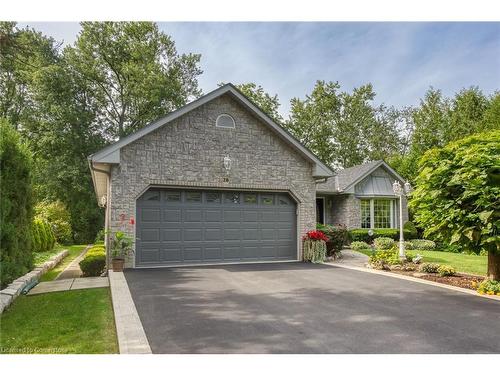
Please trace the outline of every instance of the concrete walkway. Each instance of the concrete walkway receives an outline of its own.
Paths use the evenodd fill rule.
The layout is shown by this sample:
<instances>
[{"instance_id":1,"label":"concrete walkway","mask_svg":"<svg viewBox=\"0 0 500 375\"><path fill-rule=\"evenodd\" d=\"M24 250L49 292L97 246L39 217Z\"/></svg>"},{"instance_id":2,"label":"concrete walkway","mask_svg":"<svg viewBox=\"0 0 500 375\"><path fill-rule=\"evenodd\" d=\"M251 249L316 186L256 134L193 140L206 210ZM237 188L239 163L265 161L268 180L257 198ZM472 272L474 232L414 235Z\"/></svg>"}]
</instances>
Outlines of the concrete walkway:
<instances>
[{"instance_id":1,"label":"concrete walkway","mask_svg":"<svg viewBox=\"0 0 500 375\"><path fill-rule=\"evenodd\" d=\"M369 258L367 255L349 249L346 249L342 250L342 258L328 263L336 264L340 264L349 266L360 267L364 267L367 262L368 262Z\"/></svg>"},{"instance_id":2,"label":"concrete walkway","mask_svg":"<svg viewBox=\"0 0 500 375\"><path fill-rule=\"evenodd\" d=\"M30 291L27 295L33 295L45 293L63 291L83 289L94 288L109 287L109 281L107 277L90 277L88 278L76 278L42 282L38 284L32 289Z\"/></svg>"},{"instance_id":3,"label":"concrete walkway","mask_svg":"<svg viewBox=\"0 0 500 375\"><path fill-rule=\"evenodd\" d=\"M82 276L82 272L79 265L79 262L83 259L91 245L88 245L80 254L80 255L71 262L55 279L56 280L60 280L78 278Z\"/></svg>"}]
</instances>

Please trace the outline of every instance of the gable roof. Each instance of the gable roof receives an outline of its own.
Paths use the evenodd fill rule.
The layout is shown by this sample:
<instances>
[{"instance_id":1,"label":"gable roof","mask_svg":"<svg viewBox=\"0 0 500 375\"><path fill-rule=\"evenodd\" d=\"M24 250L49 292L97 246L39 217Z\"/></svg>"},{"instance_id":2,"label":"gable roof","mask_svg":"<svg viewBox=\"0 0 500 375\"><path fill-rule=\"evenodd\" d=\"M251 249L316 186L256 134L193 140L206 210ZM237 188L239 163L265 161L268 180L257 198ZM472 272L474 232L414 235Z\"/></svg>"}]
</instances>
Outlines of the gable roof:
<instances>
[{"instance_id":1,"label":"gable roof","mask_svg":"<svg viewBox=\"0 0 500 375\"><path fill-rule=\"evenodd\" d=\"M405 181L400 175L383 160L377 160L337 171L334 178L329 179L326 183L318 184L317 191L328 192L334 192L339 193L344 192L354 186L381 166L384 168L402 182Z\"/></svg>"},{"instance_id":2,"label":"gable roof","mask_svg":"<svg viewBox=\"0 0 500 375\"><path fill-rule=\"evenodd\" d=\"M234 99L261 120L279 136L294 148L315 166L313 173L314 177L328 177L332 176L334 172L325 164L311 151L303 145L292 135L286 130L274 121L235 87L230 83L220 87L190 103L172 112L166 116L123 138L112 144L89 156L88 158L91 163L99 163L118 164L120 161L120 149L176 119L185 114L225 94L229 94Z\"/></svg>"}]
</instances>

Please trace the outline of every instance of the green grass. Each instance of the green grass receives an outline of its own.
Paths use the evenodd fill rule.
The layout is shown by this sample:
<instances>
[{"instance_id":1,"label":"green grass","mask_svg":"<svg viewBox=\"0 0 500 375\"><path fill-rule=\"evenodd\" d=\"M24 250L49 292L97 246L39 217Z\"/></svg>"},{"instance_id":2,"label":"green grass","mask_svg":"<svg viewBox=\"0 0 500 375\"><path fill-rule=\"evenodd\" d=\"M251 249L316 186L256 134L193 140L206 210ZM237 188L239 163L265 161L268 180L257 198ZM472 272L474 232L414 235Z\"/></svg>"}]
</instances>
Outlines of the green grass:
<instances>
[{"instance_id":1,"label":"green grass","mask_svg":"<svg viewBox=\"0 0 500 375\"><path fill-rule=\"evenodd\" d=\"M413 250L411 251L407 251L408 254L414 255L418 253L423 256L423 262L430 263L435 263L448 265L454 268L459 272L481 275L486 275L488 258L487 256L471 255L439 251L417 251ZM362 250L358 252L371 256L371 250Z\"/></svg>"},{"instance_id":2,"label":"green grass","mask_svg":"<svg viewBox=\"0 0 500 375\"><path fill-rule=\"evenodd\" d=\"M58 251L57 249L56 254L64 249L68 249L69 253L59 264L59 265L54 268L46 273L41 277L40 281L51 281L55 279L59 273L63 271L85 248L88 245L73 245L69 246L58 246Z\"/></svg>"},{"instance_id":3,"label":"green grass","mask_svg":"<svg viewBox=\"0 0 500 375\"><path fill-rule=\"evenodd\" d=\"M49 353L53 354L64 353L117 353L118 349L114 319L109 288L95 288L97 289L75 290L48 293L30 296L20 295L6 312L0 316L1 331L0 340L0 353Z\"/></svg>"}]
</instances>

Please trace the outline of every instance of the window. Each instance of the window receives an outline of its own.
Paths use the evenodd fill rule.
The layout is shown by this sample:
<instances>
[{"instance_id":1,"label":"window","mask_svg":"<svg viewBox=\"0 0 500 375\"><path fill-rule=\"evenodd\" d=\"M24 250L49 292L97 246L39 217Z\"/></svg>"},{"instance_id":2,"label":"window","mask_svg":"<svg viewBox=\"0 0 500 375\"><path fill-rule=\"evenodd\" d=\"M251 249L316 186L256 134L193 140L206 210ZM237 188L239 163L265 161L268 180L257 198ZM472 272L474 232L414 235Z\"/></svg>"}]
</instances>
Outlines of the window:
<instances>
[{"instance_id":1,"label":"window","mask_svg":"<svg viewBox=\"0 0 500 375\"><path fill-rule=\"evenodd\" d=\"M214 192L207 192L206 195L206 199L207 203L220 203L220 193Z\"/></svg>"},{"instance_id":2,"label":"window","mask_svg":"<svg viewBox=\"0 0 500 375\"><path fill-rule=\"evenodd\" d=\"M371 228L371 217L370 200L361 200L361 228Z\"/></svg>"},{"instance_id":3,"label":"window","mask_svg":"<svg viewBox=\"0 0 500 375\"><path fill-rule=\"evenodd\" d=\"M245 194L244 197L244 203L249 204L256 204L257 202L257 195L255 194Z\"/></svg>"},{"instance_id":4,"label":"window","mask_svg":"<svg viewBox=\"0 0 500 375\"><path fill-rule=\"evenodd\" d=\"M201 192L186 192L186 202L201 202Z\"/></svg>"},{"instance_id":5,"label":"window","mask_svg":"<svg viewBox=\"0 0 500 375\"><path fill-rule=\"evenodd\" d=\"M388 199L363 199L361 202L361 228L390 228L394 227L395 217L394 211L396 206L394 200Z\"/></svg>"},{"instance_id":6,"label":"window","mask_svg":"<svg viewBox=\"0 0 500 375\"><path fill-rule=\"evenodd\" d=\"M374 200L374 228L391 228L391 200Z\"/></svg>"},{"instance_id":7,"label":"window","mask_svg":"<svg viewBox=\"0 0 500 375\"><path fill-rule=\"evenodd\" d=\"M265 196L265 195L261 197L261 204L266 205L273 205L274 203L274 197L272 196Z\"/></svg>"},{"instance_id":8,"label":"window","mask_svg":"<svg viewBox=\"0 0 500 375\"><path fill-rule=\"evenodd\" d=\"M288 199L284 197L279 197L279 205L289 205L290 203Z\"/></svg>"},{"instance_id":9,"label":"window","mask_svg":"<svg viewBox=\"0 0 500 375\"><path fill-rule=\"evenodd\" d=\"M165 197L167 202L179 202L181 199L181 193L176 191L167 191Z\"/></svg>"},{"instance_id":10,"label":"window","mask_svg":"<svg viewBox=\"0 0 500 375\"><path fill-rule=\"evenodd\" d=\"M218 116L216 120L216 127L226 128L230 128L234 129L235 127L235 122L233 118L230 115L226 114L222 114Z\"/></svg>"},{"instance_id":11,"label":"window","mask_svg":"<svg viewBox=\"0 0 500 375\"><path fill-rule=\"evenodd\" d=\"M160 199L160 192L158 191L149 191L144 194L143 199L149 201L159 201Z\"/></svg>"},{"instance_id":12,"label":"window","mask_svg":"<svg viewBox=\"0 0 500 375\"><path fill-rule=\"evenodd\" d=\"M224 193L225 201L227 203L239 204L240 202L240 197L239 193Z\"/></svg>"}]
</instances>

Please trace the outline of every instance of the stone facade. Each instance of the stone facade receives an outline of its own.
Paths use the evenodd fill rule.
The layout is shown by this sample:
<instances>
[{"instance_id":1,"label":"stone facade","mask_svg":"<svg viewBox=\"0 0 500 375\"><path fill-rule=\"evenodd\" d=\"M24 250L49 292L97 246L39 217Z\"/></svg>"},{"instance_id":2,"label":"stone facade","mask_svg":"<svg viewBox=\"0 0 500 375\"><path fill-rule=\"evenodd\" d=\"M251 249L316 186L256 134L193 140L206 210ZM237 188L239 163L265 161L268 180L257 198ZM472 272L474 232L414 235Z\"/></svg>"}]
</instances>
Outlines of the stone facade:
<instances>
[{"instance_id":1,"label":"stone facade","mask_svg":"<svg viewBox=\"0 0 500 375\"><path fill-rule=\"evenodd\" d=\"M307 231L315 228L315 182L312 176L313 165L263 123L226 94L219 97L197 108L122 148L120 158L120 165L112 166L108 199L109 225L110 231L123 230L134 238L136 229L128 223L130 217L136 218L136 199L152 186L212 187L269 191L288 191L297 202L298 212L298 240ZM224 113L230 114L235 120L235 129L215 127L216 117ZM231 160L231 168L228 173L223 166L223 158L227 155ZM127 259L126 267L134 266L134 258ZM297 257L301 258L301 249Z\"/></svg>"},{"instance_id":2,"label":"stone facade","mask_svg":"<svg viewBox=\"0 0 500 375\"><path fill-rule=\"evenodd\" d=\"M362 197L358 197L353 194L340 194L326 197L325 206L325 218L326 224L344 224L350 229L361 228L361 205L360 201ZM403 198L403 223L409 220L407 204L406 198ZM397 228L399 225L399 221L394 224ZM398 216L399 214L399 207L398 209ZM399 198L398 203L399 205Z\"/></svg>"}]
</instances>

